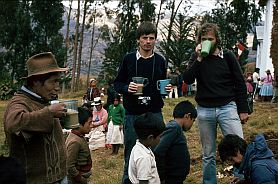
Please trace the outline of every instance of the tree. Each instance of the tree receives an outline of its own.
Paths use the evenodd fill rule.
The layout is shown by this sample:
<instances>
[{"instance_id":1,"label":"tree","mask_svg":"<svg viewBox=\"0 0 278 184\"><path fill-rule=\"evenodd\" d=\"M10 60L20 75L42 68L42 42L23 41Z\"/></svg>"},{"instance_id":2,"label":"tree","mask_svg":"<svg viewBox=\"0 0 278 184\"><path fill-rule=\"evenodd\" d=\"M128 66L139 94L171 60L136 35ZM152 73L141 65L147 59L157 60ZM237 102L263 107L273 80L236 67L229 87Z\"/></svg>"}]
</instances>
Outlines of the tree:
<instances>
[{"instance_id":1,"label":"tree","mask_svg":"<svg viewBox=\"0 0 278 184\"><path fill-rule=\"evenodd\" d=\"M27 75L25 68L25 62L30 56L41 52L50 51L54 53L59 64L64 61L64 56L63 37L59 32L63 24L62 16L63 14L63 6L60 0L54 0L50 3L46 1L42 1L36 0L32 1L22 0L11 1L5 0L0 2L0 18L1 26L0 31L1 35L0 39L1 51L0 57L4 67L1 68L1 74L5 75L12 83L15 79L22 83L22 80L18 80L23 76ZM10 72L6 75L9 70Z\"/></svg>"},{"instance_id":2,"label":"tree","mask_svg":"<svg viewBox=\"0 0 278 184\"><path fill-rule=\"evenodd\" d=\"M220 30L221 43L223 47L230 49L239 41L246 43L247 33L250 32L254 32L254 27L258 21L261 17L260 8L257 8L254 0L253 2L242 0L234 0L229 3L228 1L222 2L218 1L216 4L217 8L213 9L211 13L207 13L204 17L203 22L210 22L215 23L219 26Z\"/></svg>"},{"instance_id":3,"label":"tree","mask_svg":"<svg viewBox=\"0 0 278 184\"><path fill-rule=\"evenodd\" d=\"M72 75L71 88L71 92L74 92L75 91L75 87L76 73L77 56L78 46L79 29L79 25L80 9L80 0L78 0L78 5L76 19L77 17L76 22L75 32L74 47L74 56L73 60Z\"/></svg>"},{"instance_id":4,"label":"tree","mask_svg":"<svg viewBox=\"0 0 278 184\"><path fill-rule=\"evenodd\" d=\"M84 6L83 9L83 17L82 21L80 37L80 41L78 53L78 58L77 69L76 71L77 75L75 83L76 89L77 90L79 89L80 79L81 63L82 53L83 43L83 39L85 38L83 38L85 26L85 20L88 8L87 4L88 2L88 0L85 0Z\"/></svg>"},{"instance_id":5,"label":"tree","mask_svg":"<svg viewBox=\"0 0 278 184\"><path fill-rule=\"evenodd\" d=\"M180 14L178 14L177 18L173 21L172 25L172 30L170 39L168 39L168 34L167 36L168 30L166 33L162 31L163 40L160 44L159 51L164 55L166 59L173 67L177 67L181 68L186 64L189 59L191 54L193 51L195 47L195 35L194 35L196 28L197 30L195 23L195 19L196 18L187 16ZM169 29L165 23L163 26L165 30Z\"/></svg>"}]
</instances>

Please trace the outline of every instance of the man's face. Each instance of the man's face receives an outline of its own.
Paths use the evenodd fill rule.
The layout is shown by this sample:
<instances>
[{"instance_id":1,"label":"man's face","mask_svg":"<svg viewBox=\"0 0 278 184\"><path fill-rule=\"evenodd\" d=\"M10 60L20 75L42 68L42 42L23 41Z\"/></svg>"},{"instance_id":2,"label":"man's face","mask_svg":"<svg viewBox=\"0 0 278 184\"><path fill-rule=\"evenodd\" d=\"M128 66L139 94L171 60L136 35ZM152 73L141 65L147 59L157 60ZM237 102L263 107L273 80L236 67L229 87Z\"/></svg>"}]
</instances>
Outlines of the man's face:
<instances>
[{"instance_id":1,"label":"man's face","mask_svg":"<svg viewBox=\"0 0 278 184\"><path fill-rule=\"evenodd\" d=\"M155 43L155 34L147 34L149 35L144 35L140 36L140 37L137 41L139 45L140 49L142 49L142 50L147 52L148 51L152 51L154 47Z\"/></svg>"},{"instance_id":2,"label":"man's face","mask_svg":"<svg viewBox=\"0 0 278 184\"><path fill-rule=\"evenodd\" d=\"M217 46L216 41L216 37L214 32L212 31L210 31L206 33L201 36L201 42L208 40L211 42L212 46L210 52L210 53L214 53L215 50Z\"/></svg>"},{"instance_id":3,"label":"man's face","mask_svg":"<svg viewBox=\"0 0 278 184\"><path fill-rule=\"evenodd\" d=\"M34 89L36 93L46 100L49 101L56 99L60 90L59 83L60 78L60 74L57 74L53 75L49 78L43 83L39 81L36 81L34 84Z\"/></svg>"}]
</instances>

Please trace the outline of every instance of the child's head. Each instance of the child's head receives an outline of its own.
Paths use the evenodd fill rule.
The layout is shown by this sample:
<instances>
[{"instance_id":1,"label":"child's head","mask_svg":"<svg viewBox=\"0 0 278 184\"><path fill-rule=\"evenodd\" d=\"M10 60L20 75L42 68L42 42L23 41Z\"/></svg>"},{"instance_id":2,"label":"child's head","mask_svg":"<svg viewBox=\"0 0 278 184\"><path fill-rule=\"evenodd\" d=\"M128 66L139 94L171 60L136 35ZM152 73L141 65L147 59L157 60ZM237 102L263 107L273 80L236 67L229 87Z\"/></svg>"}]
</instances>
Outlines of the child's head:
<instances>
[{"instance_id":1,"label":"child's head","mask_svg":"<svg viewBox=\"0 0 278 184\"><path fill-rule=\"evenodd\" d=\"M153 140L151 144L150 146L154 146L154 145L159 143L155 141L153 141L157 138L159 138L159 135L163 132L165 128L165 124L161 118L155 114L150 112L148 112L139 116L136 119L134 123L134 128L139 140L144 140L151 139Z\"/></svg>"},{"instance_id":2,"label":"child's head","mask_svg":"<svg viewBox=\"0 0 278 184\"><path fill-rule=\"evenodd\" d=\"M246 151L247 145L246 141L237 135L233 134L228 134L222 139L218 146L218 150L220 157L220 158L223 162L228 161L230 161L237 166L239 166L240 162L241 162L242 158Z\"/></svg>"},{"instance_id":3,"label":"child's head","mask_svg":"<svg viewBox=\"0 0 278 184\"><path fill-rule=\"evenodd\" d=\"M89 133L91 129L92 116L90 111L87 109L82 107L78 107L78 117L80 126L79 129L80 133L85 134Z\"/></svg>"},{"instance_id":4,"label":"child's head","mask_svg":"<svg viewBox=\"0 0 278 184\"><path fill-rule=\"evenodd\" d=\"M116 93L115 92L114 99L114 103L113 101L114 106L118 106L116 105L120 104L121 98L120 94Z\"/></svg>"},{"instance_id":5,"label":"child's head","mask_svg":"<svg viewBox=\"0 0 278 184\"><path fill-rule=\"evenodd\" d=\"M181 125L184 131L185 131L189 130L192 126L197 116L197 111L195 107L190 101L186 100L179 103L175 106L173 113L173 117L176 119L180 119Z\"/></svg>"}]
</instances>

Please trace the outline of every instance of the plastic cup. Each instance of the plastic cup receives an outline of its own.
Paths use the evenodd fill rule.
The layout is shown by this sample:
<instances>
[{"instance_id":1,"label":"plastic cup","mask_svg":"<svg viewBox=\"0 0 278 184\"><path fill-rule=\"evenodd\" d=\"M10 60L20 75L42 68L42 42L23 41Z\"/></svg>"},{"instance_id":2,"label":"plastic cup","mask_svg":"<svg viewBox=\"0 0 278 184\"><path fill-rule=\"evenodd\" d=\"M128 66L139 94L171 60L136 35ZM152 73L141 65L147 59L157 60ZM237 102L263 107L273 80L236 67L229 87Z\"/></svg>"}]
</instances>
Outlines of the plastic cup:
<instances>
[{"instance_id":1,"label":"plastic cup","mask_svg":"<svg viewBox=\"0 0 278 184\"><path fill-rule=\"evenodd\" d=\"M211 42L212 41L206 40L202 42L201 45L202 46L201 49L201 56L203 57L207 57L209 55L211 48L212 45Z\"/></svg>"},{"instance_id":2,"label":"plastic cup","mask_svg":"<svg viewBox=\"0 0 278 184\"><path fill-rule=\"evenodd\" d=\"M170 84L171 79L166 79L162 80L158 80L157 83L157 89L160 90L160 94L163 95L168 95L168 93L165 89L165 87L169 84Z\"/></svg>"}]
</instances>

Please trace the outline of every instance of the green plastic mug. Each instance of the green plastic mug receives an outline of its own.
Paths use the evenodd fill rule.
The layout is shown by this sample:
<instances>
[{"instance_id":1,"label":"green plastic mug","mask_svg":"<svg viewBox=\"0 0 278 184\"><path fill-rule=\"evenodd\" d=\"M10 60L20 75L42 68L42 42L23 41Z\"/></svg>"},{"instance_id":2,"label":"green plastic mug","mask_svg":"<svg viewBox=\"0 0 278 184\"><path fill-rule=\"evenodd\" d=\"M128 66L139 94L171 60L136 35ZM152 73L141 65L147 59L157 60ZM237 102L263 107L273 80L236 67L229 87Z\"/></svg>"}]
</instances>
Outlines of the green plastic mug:
<instances>
[{"instance_id":1,"label":"green plastic mug","mask_svg":"<svg viewBox=\"0 0 278 184\"><path fill-rule=\"evenodd\" d=\"M209 54L212 46L211 41L207 40L206 40L202 42L201 45L202 46L201 49L201 56L203 57L207 57Z\"/></svg>"}]
</instances>

